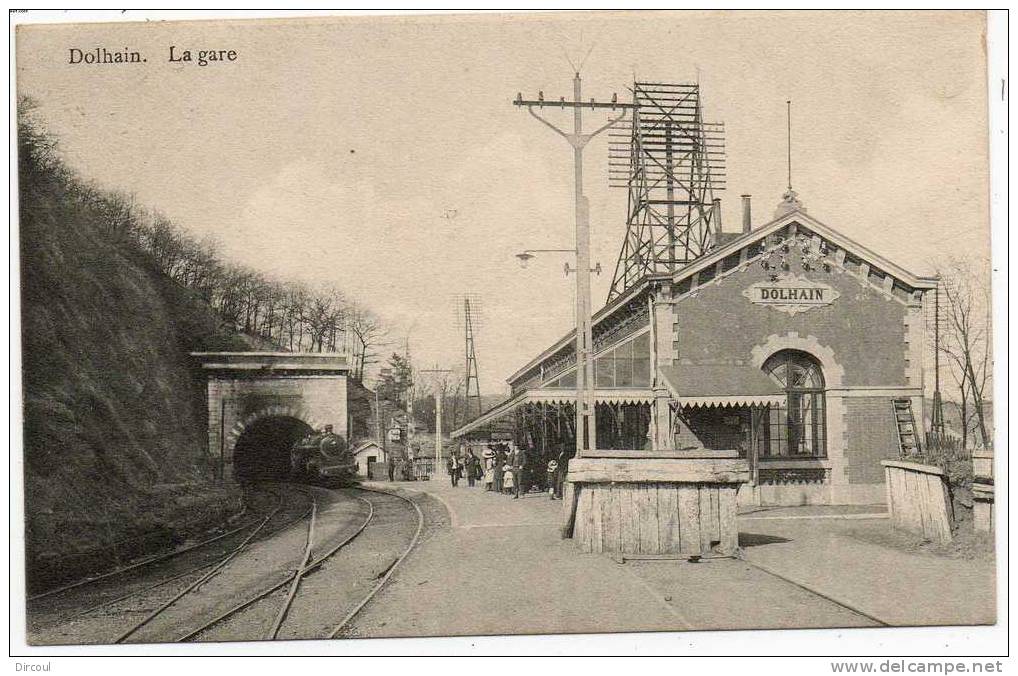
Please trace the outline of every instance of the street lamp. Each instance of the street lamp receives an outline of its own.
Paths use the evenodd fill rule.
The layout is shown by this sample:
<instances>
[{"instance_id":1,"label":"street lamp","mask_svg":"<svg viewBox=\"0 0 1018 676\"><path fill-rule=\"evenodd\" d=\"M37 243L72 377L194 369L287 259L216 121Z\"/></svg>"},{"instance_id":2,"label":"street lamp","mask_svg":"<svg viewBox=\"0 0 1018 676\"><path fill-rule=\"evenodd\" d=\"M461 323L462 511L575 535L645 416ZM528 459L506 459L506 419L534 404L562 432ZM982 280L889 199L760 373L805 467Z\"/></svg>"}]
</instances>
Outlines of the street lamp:
<instances>
[{"instance_id":1,"label":"street lamp","mask_svg":"<svg viewBox=\"0 0 1018 676\"><path fill-rule=\"evenodd\" d=\"M576 254L576 249L527 249L522 252L514 255L519 260L521 267L525 269L528 267L529 261L536 257L534 254L539 253L571 253Z\"/></svg>"},{"instance_id":2,"label":"street lamp","mask_svg":"<svg viewBox=\"0 0 1018 676\"><path fill-rule=\"evenodd\" d=\"M610 103L582 99L580 73L576 72L573 82L573 101L567 101L563 96L557 103L546 101L542 91L536 100L524 100L520 93L512 103L518 107L525 107L532 116L567 141L573 150L574 160L574 182L575 248L577 273L576 306L576 358L577 363L576 434L576 457L584 457L584 451L594 448L596 433L592 349L592 315L590 285L590 250L589 201L583 191L583 149L591 139L623 120L629 108L633 108L636 104L620 104L614 95ZM584 133L582 123L582 109L588 107L592 110L621 109L620 114L591 132ZM573 113L572 131L562 130L540 115L537 110L547 107L570 108Z\"/></svg>"},{"instance_id":3,"label":"street lamp","mask_svg":"<svg viewBox=\"0 0 1018 676\"><path fill-rule=\"evenodd\" d=\"M575 249L527 249L522 252L514 255L519 260L521 268L528 268L529 263L532 259L536 258L535 253L571 253L575 255L577 253ZM600 276L602 269L600 262L596 262L595 267L589 269L590 272ZM567 261L564 265L564 271L566 276L578 269L571 267Z\"/></svg>"}]
</instances>

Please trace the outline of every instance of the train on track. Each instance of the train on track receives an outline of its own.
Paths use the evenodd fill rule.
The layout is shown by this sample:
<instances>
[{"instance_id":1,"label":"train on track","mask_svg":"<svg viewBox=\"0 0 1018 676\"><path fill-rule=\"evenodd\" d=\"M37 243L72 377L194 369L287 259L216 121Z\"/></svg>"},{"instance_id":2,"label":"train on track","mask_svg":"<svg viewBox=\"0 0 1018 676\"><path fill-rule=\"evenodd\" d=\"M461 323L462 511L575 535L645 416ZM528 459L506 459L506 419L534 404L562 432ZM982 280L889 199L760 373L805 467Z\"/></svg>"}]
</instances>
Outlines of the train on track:
<instances>
[{"instance_id":1,"label":"train on track","mask_svg":"<svg viewBox=\"0 0 1018 676\"><path fill-rule=\"evenodd\" d=\"M333 432L331 425L326 425L322 431L311 433L295 443L291 451L291 470L293 479L298 481L336 486L348 486L356 483L356 464L352 451L344 437Z\"/></svg>"}]
</instances>

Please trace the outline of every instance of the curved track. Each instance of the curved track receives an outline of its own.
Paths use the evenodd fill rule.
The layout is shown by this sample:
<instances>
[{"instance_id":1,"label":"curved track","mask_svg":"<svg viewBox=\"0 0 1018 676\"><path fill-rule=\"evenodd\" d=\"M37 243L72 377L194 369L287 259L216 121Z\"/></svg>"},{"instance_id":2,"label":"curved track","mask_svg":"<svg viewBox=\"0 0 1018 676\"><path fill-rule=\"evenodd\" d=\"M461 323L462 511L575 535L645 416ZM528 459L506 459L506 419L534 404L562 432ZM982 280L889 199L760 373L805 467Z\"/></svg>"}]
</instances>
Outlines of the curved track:
<instances>
[{"instance_id":1,"label":"curved track","mask_svg":"<svg viewBox=\"0 0 1018 676\"><path fill-rule=\"evenodd\" d=\"M154 559L131 566L138 572L116 579L117 571L94 589L88 580L74 586L81 593L55 597L45 610L36 609L37 642L67 644L186 641L271 640L338 637L387 584L420 542L425 522L424 512L411 498L386 490L359 487L333 490L296 484L274 483L262 495L260 519L214 538L218 545L159 567L146 568ZM204 541L186 549L192 551L206 545Z\"/></svg>"},{"instance_id":2,"label":"curved track","mask_svg":"<svg viewBox=\"0 0 1018 676\"><path fill-rule=\"evenodd\" d=\"M389 492L371 489L361 489L397 497L411 505L417 513L418 523L414 534L410 542L404 551L362 601L356 605L332 631L329 638L336 638L363 609L381 589L399 566L409 555L418 543L424 526L424 515L419 505L415 502L404 496Z\"/></svg>"},{"instance_id":3,"label":"curved track","mask_svg":"<svg viewBox=\"0 0 1018 676\"><path fill-rule=\"evenodd\" d=\"M358 540L373 524L378 513L376 503L359 496L353 496L368 506L367 515L355 530L336 542L330 543L325 551L316 555L314 538L315 522L309 522L308 533L302 561L286 579L266 587L175 640L188 641L201 639L220 626L243 612L254 610L262 604L269 603L272 596L287 587L287 593L280 603L265 639L279 639L281 630L286 623L301 592L301 583L312 573L320 569L336 555ZM349 610L340 623L323 632L315 632L314 638L335 638L385 585L397 569L418 544L424 523L424 514L414 501L401 495L376 489L357 488L352 490L394 498L411 506L417 517L414 531L407 544L377 578L377 582L363 595L354 600Z\"/></svg>"},{"instance_id":4,"label":"curved track","mask_svg":"<svg viewBox=\"0 0 1018 676\"><path fill-rule=\"evenodd\" d=\"M94 585L171 560L207 547L255 526L259 523L260 518L255 518L239 526L234 527L220 534L165 552L145 557L131 563L94 576L85 578L41 592L27 596L26 601L30 603L57 596Z\"/></svg>"},{"instance_id":5,"label":"curved track","mask_svg":"<svg viewBox=\"0 0 1018 676\"><path fill-rule=\"evenodd\" d=\"M208 571L160 606L115 639L114 643L121 643L145 626L186 595L207 581L225 567L232 560L245 549L248 545L262 530L269 521L278 513L280 506L276 506L248 536L244 539L242 543Z\"/></svg>"}]
</instances>

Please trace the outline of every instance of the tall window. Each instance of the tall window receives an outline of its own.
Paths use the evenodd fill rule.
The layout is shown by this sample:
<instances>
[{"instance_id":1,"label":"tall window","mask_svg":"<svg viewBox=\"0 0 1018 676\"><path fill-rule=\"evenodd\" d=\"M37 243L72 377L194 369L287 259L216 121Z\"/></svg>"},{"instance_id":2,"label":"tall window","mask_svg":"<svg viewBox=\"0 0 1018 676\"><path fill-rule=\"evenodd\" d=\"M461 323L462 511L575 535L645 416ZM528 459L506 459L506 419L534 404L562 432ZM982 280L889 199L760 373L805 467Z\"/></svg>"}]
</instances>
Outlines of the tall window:
<instances>
[{"instance_id":1,"label":"tall window","mask_svg":"<svg viewBox=\"0 0 1018 676\"><path fill-rule=\"evenodd\" d=\"M605 388L650 387L650 352L649 333L644 333L631 340L623 343L599 356L595 360L595 377L596 387Z\"/></svg>"},{"instance_id":2,"label":"tall window","mask_svg":"<svg viewBox=\"0 0 1018 676\"><path fill-rule=\"evenodd\" d=\"M761 455L765 457L826 457L826 435L824 381L819 363L807 353L791 350L784 350L773 355L765 362L763 369L786 393L785 406L771 407L768 422L763 431Z\"/></svg>"}]
</instances>

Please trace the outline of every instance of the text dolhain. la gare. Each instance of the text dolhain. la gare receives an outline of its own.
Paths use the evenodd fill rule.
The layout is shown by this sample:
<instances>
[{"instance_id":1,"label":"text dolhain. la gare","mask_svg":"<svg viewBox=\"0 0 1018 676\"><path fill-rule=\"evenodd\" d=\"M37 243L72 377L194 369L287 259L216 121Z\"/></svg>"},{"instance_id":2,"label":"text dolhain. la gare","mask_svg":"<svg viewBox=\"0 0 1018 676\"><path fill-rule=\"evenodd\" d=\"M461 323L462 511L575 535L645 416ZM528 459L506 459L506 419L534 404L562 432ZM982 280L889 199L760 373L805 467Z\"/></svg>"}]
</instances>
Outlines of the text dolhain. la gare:
<instances>
[{"instance_id":1,"label":"text dolhain. la gare","mask_svg":"<svg viewBox=\"0 0 1018 676\"><path fill-rule=\"evenodd\" d=\"M148 59L140 52L126 47L118 51L113 51L101 46L90 49L83 49L75 47L69 48L69 65L126 65L147 63ZM238 52L233 49L212 49L194 50L173 45L169 45L167 62L176 64L195 65L204 67L212 64L238 61Z\"/></svg>"}]
</instances>

